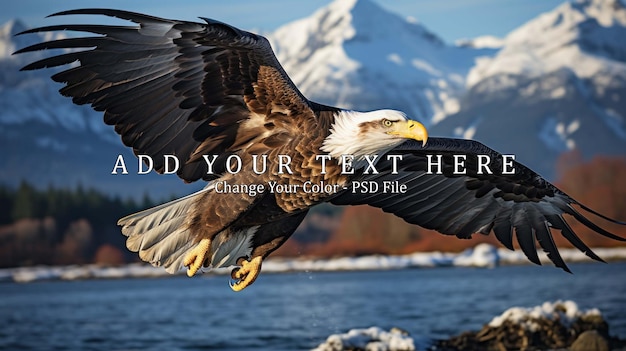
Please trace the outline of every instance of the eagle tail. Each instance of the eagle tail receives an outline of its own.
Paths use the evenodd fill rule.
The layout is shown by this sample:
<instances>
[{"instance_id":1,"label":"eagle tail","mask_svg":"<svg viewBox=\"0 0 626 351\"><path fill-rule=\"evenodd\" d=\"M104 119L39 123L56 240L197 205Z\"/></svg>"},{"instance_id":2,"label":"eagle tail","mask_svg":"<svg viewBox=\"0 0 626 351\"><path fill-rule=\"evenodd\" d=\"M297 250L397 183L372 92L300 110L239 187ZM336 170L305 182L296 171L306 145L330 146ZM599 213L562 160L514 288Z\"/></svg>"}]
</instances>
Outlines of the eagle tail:
<instances>
[{"instance_id":1,"label":"eagle tail","mask_svg":"<svg viewBox=\"0 0 626 351\"><path fill-rule=\"evenodd\" d=\"M215 188L210 182L204 189L189 195L125 217L118 220L118 225L122 226L122 233L128 237L126 244L128 249L138 253L141 259L155 266L162 266L170 273L175 273L183 267L183 260L187 252L195 246L193 235L189 230L185 222L188 214L200 195Z\"/></svg>"}]
</instances>

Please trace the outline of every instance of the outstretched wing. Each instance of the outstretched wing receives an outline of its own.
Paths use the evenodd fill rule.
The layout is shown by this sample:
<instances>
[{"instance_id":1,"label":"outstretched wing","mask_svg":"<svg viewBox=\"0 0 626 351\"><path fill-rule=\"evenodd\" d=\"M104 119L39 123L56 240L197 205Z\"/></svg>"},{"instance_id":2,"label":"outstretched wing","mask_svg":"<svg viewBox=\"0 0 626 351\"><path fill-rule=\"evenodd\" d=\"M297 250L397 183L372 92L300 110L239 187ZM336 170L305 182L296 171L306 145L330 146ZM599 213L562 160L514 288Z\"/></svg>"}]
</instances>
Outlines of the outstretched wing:
<instances>
[{"instance_id":1,"label":"outstretched wing","mask_svg":"<svg viewBox=\"0 0 626 351\"><path fill-rule=\"evenodd\" d=\"M386 181L396 181L407 186L406 193L390 192L363 193L346 191L332 199L332 203L339 205L369 204L395 214L410 223L462 238L468 238L474 233L489 234L492 230L503 245L512 250L514 235L520 247L531 262L540 264L536 249L537 241L555 265L570 272L559 253L552 236L551 228L558 229L568 241L591 258L602 261L573 231L563 218L563 214L569 214L599 234L620 241L626 240L599 227L572 206L577 205L584 211L595 214L615 223L626 224L604 217L579 203L534 172L520 163L512 161L512 167L503 168L502 155L476 141L441 138L430 138L424 148L416 141L407 141L386 154L402 155L402 161L396 161L397 174L393 174L393 158L381 157L376 168L379 174L365 174L355 180L376 182L382 185ZM477 163L485 165L487 160L484 156L479 160L477 155L489 156L488 170ZM458 155L456 163L463 162L465 167L455 167L454 155ZM441 174L437 174L439 162L436 155L441 155ZM514 174L504 173L514 169Z\"/></svg>"},{"instance_id":2,"label":"outstretched wing","mask_svg":"<svg viewBox=\"0 0 626 351\"><path fill-rule=\"evenodd\" d=\"M20 34L65 30L93 33L99 35L49 41L27 47L16 52L20 53L48 49L86 49L70 51L29 64L22 69L29 70L66 65L78 61L78 65L56 74L52 78L67 85L59 91L64 95L72 97L75 104L91 104L95 110L104 111L104 122L115 126L115 131L120 134L125 145L132 147L135 153L151 155L157 172L162 172L164 167L163 155L175 155L182 163L177 175L186 181L194 181L201 178L210 179L202 154L220 154L214 173L223 172L223 160L237 150L256 144L262 145L272 133L297 133L293 130L303 122L290 123L292 117L315 118L308 101L300 93L279 64L266 38L247 32L217 21L203 18L207 23L197 23L164 19L126 11L102 9L83 9L61 12L54 15L90 14L117 17L138 24L129 26L95 25L56 25L28 30Z\"/></svg>"}]
</instances>

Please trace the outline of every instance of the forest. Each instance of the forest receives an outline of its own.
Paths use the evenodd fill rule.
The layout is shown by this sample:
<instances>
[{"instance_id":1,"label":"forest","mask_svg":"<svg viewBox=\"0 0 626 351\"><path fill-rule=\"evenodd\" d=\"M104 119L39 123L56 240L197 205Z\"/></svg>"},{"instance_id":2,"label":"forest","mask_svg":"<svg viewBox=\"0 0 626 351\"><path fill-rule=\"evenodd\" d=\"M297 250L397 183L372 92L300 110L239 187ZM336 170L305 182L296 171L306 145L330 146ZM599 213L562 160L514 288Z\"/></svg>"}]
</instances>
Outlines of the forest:
<instances>
[{"instance_id":1,"label":"forest","mask_svg":"<svg viewBox=\"0 0 626 351\"><path fill-rule=\"evenodd\" d=\"M141 201L111 197L104 193L78 185L75 189L59 189L51 186L44 190L39 189L23 181L16 190L0 185L0 267L7 267L44 264L53 265L91 263L116 264L135 259L133 254L126 251L124 244L125 238L121 235L120 230L116 223L118 219L126 215L156 205L146 194Z\"/></svg>"},{"instance_id":2,"label":"forest","mask_svg":"<svg viewBox=\"0 0 626 351\"><path fill-rule=\"evenodd\" d=\"M137 261L139 257L125 248L125 239L116 223L119 218L158 204L146 194L141 201L110 196L102 192L79 185L74 189L59 189L51 186L41 190L30 184L23 182L17 189L0 185L0 267L9 267L35 265L59 265L93 263L111 265ZM462 240L408 224L399 218L372 207L362 206L341 208L323 204L313 209L294 235L273 256L305 256L328 257L346 255L385 254L401 254L419 251L441 251L456 252L483 242L498 245L494 236L474 235L471 240ZM556 185L578 201L612 218L626 221L626 158L597 157L585 163L577 153L570 153L562 157L557 165L559 177ZM580 236L590 247L606 247L621 244L595 234L578 222L567 220ZM626 238L626 227L606 222L599 218L593 218L599 225L614 233ZM558 232L553 232L557 244L571 247Z\"/></svg>"}]
</instances>

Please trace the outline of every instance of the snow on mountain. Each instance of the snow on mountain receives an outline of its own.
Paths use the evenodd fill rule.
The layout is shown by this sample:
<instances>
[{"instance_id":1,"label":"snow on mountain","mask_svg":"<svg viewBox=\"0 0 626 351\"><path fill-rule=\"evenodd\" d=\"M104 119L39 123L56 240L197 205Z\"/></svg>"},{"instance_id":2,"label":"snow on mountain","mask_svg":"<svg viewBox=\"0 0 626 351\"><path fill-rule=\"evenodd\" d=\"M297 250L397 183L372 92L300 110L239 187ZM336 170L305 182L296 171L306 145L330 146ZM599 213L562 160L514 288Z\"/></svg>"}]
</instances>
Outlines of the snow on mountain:
<instances>
[{"instance_id":1,"label":"snow on mountain","mask_svg":"<svg viewBox=\"0 0 626 351\"><path fill-rule=\"evenodd\" d=\"M15 36L19 33L30 28L19 19L10 20L0 27L0 60L6 60L6 59L18 61L20 60L11 54L15 51L26 46L34 44L40 41L40 39L51 40L64 38L65 34L53 33L49 33L34 35ZM33 55L38 55L38 57L42 57L41 53Z\"/></svg>"},{"instance_id":2,"label":"snow on mountain","mask_svg":"<svg viewBox=\"0 0 626 351\"><path fill-rule=\"evenodd\" d=\"M458 96L464 91L465 77L476 56L485 54L484 50L448 46L441 39L411 18L406 19L386 11L370 0L337 0L308 17L288 24L275 31L270 37L280 62L304 95L310 99L322 103L361 110L388 108L399 109L426 123L435 122L458 110Z\"/></svg>"},{"instance_id":3,"label":"snow on mountain","mask_svg":"<svg viewBox=\"0 0 626 351\"><path fill-rule=\"evenodd\" d=\"M535 77L564 68L571 69L579 78L594 78L600 75L616 75L626 78L626 46L623 41L626 36L626 7L618 0L583 0L572 3L566 2L550 12L543 14L512 32L505 38L503 48L497 55L480 59L468 75L467 84L471 87L487 77L503 74L520 75Z\"/></svg>"},{"instance_id":4,"label":"snow on mountain","mask_svg":"<svg viewBox=\"0 0 626 351\"><path fill-rule=\"evenodd\" d=\"M20 20L13 19L3 25L0 29L0 58L9 57L16 49L16 44L21 45L21 44L16 43L12 40L14 35L26 29L26 27Z\"/></svg>"},{"instance_id":5,"label":"snow on mountain","mask_svg":"<svg viewBox=\"0 0 626 351\"><path fill-rule=\"evenodd\" d=\"M489 35L468 39L467 38L458 40L454 43L458 46L464 47L479 48L477 49L484 48L497 49L501 48L504 44L504 40L501 38Z\"/></svg>"},{"instance_id":6,"label":"snow on mountain","mask_svg":"<svg viewBox=\"0 0 626 351\"><path fill-rule=\"evenodd\" d=\"M468 137L478 140L502 152L515 154L517 158L549 178L555 175L554 163L563 152L578 150L585 158L598 154L625 156L626 151L626 40L626 7L618 0L581 0L572 3L566 2L549 12L542 14L510 33L503 41L502 48L492 57L479 57L466 78L467 91L460 99L460 110L432 128L434 134Z\"/></svg>"}]
</instances>

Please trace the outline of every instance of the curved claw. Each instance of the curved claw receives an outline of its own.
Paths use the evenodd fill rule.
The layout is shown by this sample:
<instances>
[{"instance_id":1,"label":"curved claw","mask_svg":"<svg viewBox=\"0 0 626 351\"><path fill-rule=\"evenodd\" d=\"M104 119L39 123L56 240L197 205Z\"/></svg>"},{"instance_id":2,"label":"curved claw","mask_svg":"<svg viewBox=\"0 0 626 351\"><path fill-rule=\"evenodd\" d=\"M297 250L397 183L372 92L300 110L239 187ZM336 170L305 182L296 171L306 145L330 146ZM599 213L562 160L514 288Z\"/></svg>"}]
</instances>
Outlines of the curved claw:
<instances>
[{"instance_id":1,"label":"curved claw","mask_svg":"<svg viewBox=\"0 0 626 351\"><path fill-rule=\"evenodd\" d=\"M230 278L228 282L229 286L232 290L236 291L234 287L234 286L240 281L232 278Z\"/></svg>"},{"instance_id":2,"label":"curved claw","mask_svg":"<svg viewBox=\"0 0 626 351\"><path fill-rule=\"evenodd\" d=\"M255 281L259 274L261 269L262 257L258 256L250 260L241 260L241 267L234 268L231 272L231 278L229 282L230 287L234 291L240 291L244 289Z\"/></svg>"}]
</instances>

